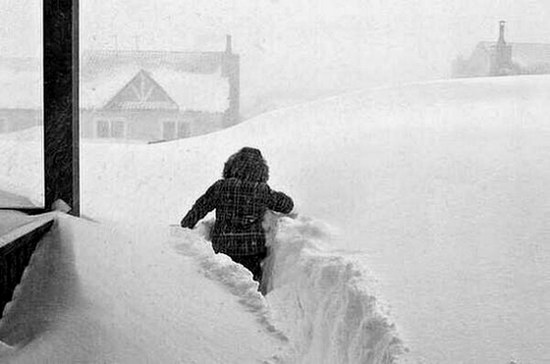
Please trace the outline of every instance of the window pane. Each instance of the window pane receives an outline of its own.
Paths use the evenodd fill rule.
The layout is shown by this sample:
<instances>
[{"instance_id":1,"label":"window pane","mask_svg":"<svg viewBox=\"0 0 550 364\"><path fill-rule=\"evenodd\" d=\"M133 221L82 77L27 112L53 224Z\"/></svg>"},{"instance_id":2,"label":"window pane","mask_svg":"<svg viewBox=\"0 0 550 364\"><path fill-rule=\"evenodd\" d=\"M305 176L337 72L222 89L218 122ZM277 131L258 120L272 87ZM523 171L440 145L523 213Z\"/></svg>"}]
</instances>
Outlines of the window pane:
<instances>
[{"instance_id":1,"label":"window pane","mask_svg":"<svg viewBox=\"0 0 550 364\"><path fill-rule=\"evenodd\" d=\"M0 120L0 133L4 133L8 132L8 127L7 129L8 124L7 119L3 118L1 119Z\"/></svg>"},{"instance_id":2,"label":"window pane","mask_svg":"<svg viewBox=\"0 0 550 364\"><path fill-rule=\"evenodd\" d=\"M97 123L97 136L100 138L108 138L110 135L110 131L109 122L105 120L98 120Z\"/></svg>"},{"instance_id":3,"label":"window pane","mask_svg":"<svg viewBox=\"0 0 550 364\"><path fill-rule=\"evenodd\" d=\"M125 125L124 127L124 122L120 120L115 120L111 122L112 131L112 135L110 135L114 138L124 138L124 131Z\"/></svg>"},{"instance_id":4,"label":"window pane","mask_svg":"<svg viewBox=\"0 0 550 364\"><path fill-rule=\"evenodd\" d=\"M164 122L163 125L163 139L167 140L172 139L173 139L176 133L175 130L175 122L169 121L171 122Z\"/></svg>"},{"instance_id":5,"label":"window pane","mask_svg":"<svg viewBox=\"0 0 550 364\"><path fill-rule=\"evenodd\" d=\"M178 125L178 130L177 137L180 138L184 138L188 136L189 134L189 127L187 123L185 122L179 122Z\"/></svg>"},{"instance_id":6,"label":"window pane","mask_svg":"<svg viewBox=\"0 0 550 364\"><path fill-rule=\"evenodd\" d=\"M20 1L10 1L6 4L2 3L0 13L0 207L43 207L44 193L42 107L42 2L38 0L22 0Z\"/></svg>"}]
</instances>

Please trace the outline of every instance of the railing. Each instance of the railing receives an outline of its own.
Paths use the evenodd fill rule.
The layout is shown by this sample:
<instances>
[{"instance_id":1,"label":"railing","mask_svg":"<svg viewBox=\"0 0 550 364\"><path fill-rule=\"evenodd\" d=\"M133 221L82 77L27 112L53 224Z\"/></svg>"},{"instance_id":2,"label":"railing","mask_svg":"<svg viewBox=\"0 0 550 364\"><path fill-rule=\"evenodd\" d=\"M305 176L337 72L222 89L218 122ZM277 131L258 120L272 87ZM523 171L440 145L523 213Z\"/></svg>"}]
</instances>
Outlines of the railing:
<instances>
[{"instance_id":1,"label":"railing","mask_svg":"<svg viewBox=\"0 0 550 364\"><path fill-rule=\"evenodd\" d=\"M12 300L13 293L16 287L20 282L23 274L38 243L44 234L49 230L53 223L54 219L52 214L45 214L41 216L38 216L32 221L16 228L0 237L0 319L3 315L5 305Z\"/></svg>"}]
</instances>

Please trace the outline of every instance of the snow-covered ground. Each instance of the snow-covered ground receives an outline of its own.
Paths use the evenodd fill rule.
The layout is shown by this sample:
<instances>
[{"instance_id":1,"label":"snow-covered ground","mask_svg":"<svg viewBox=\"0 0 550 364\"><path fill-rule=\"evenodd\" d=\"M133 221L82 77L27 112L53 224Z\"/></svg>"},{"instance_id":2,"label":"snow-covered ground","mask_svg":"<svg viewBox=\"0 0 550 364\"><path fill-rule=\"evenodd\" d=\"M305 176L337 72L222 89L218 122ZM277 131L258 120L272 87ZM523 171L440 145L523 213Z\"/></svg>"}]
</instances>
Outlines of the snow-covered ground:
<instances>
[{"instance_id":1,"label":"snow-covered ground","mask_svg":"<svg viewBox=\"0 0 550 364\"><path fill-rule=\"evenodd\" d=\"M103 223L93 229L113 228L100 239L72 222L74 243L82 239L85 252L75 261L79 277L87 277L80 266L89 267L88 276L99 282L82 291L92 296L90 306L114 304L106 309L90 308L88 318L98 317L121 324L100 328L96 336L118 348L117 360L136 359L121 348L137 346L130 338L148 338L146 326L166 328L171 341L181 333L174 326L187 320L173 311L174 305L190 299L181 292L194 292L191 282L182 283L179 291L175 270L180 269L196 284L209 286L200 292L205 308L213 305L205 297L236 303L214 321L211 312L190 324L224 326L238 323L265 333L251 340L243 327L243 342L258 345L246 358L316 362L361 362L356 355L379 363L399 349L400 338L410 352L400 360L418 363L507 363L516 358L519 363L543 363L550 360L548 301L550 266L549 239L550 193L546 187L550 181L550 126L547 122L550 80L548 76L445 81L358 92L272 112L226 130L196 138L152 145L128 145L86 142L82 146L82 214ZM220 176L224 159L244 145L260 147L271 167L271 186L289 193L296 200L298 219L280 219L273 240L277 259L270 263L274 273L271 291L263 302L233 265L223 261L201 249L195 233L167 234L167 224L177 223L198 196ZM12 182L14 176L27 191L40 182L4 166L22 163L39 165L38 156L8 154L2 140L2 175ZM218 343L208 333L203 338L211 347L213 363L222 358L215 344L230 346L226 362L239 359L235 335L227 335ZM133 310L148 314L141 328L129 324ZM110 339L113 326L129 341L120 346ZM184 344L172 354L200 355ZM237 306L253 312L257 319L247 318ZM236 269L237 278L225 282L223 277ZM53 344L55 340L32 341L32 345ZM120 297L111 298L107 293L120 292ZM103 249L91 249L99 240ZM125 291L133 299L123 301ZM79 320L66 320L77 327ZM40 200L38 192L30 198Z\"/></svg>"},{"instance_id":2,"label":"snow-covered ground","mask_svg":"<svg viewBox=\"0 0 550 364\"><path fill-rule=\"evenodd\" d=\"M278 353L285 342L269 331L239 303L239 296L228 294L224 288L200 274L189 258L179 253L169 244L161 244L170 241L170 230L139 232L147 234L139 239L116 232L113 228L85 220L59 215L57 225L40 244L17 291L14 303L8 307L0 324L0 336L5 343L19 346L19 350L11 350L0 361L12 363L254 363L269 359Z\"/></svg>"}]
</instances>

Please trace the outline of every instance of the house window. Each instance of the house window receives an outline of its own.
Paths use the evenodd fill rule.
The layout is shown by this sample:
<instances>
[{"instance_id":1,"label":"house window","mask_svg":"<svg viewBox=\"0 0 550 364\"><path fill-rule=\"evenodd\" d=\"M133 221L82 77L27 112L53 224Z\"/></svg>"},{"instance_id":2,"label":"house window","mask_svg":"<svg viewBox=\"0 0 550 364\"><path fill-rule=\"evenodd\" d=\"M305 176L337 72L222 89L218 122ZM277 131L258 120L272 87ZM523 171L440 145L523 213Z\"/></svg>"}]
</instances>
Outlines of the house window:
<instances>
[{"instance_id":1,"label":"house window","mask_svg":"<svg viewBox=\"0 0 550 364\"><path fill-rule=\"evenodd\" d=\"M123 121L121 120L114 120L112 121L111 122L111 137L116 138L124 138L125 134L125 125Z\"/></svg>"},{"instance_id":2,"label":"house window","mask_svg":"<svg viewBox=\"0 0 550 364\"><path fill-rule=\"evenodd\" d=\"M126 134L126 128L125 121L120 119L115 119L111 120L107 119L101 119L96 121L96 134L98 138L116 138L118 139L125 138Z\"/></svg>"},{"instance_id":3,"label":"house window","mask_svg":"<svg viewBox=\"0 0 550 364\"><path fill-rule=\"evenodd\" d=\"M100 138L108 138L110 135L110 129L109 122L106 120L98 120L97 123L97 137Z\"/></svg>"},{"instance_id":4,"label":"house window","mask_svg":"<svg viewBox=\"0 0 550 364\"><path fill-rule=\"evenodd\" d=\"M6 133L8 131L8 127L7 120L4 118L0 118L0 133Z\"/></svg>"},{"instance_id":5,"label":"house window","mask_svg":"<svg viewBox=\"0 0 550 364\"><path fill-rule=\"evenodd\" d=\"M189 136L189 124L185 122L180 121L178 124L177 137L180 138L185 138Z\"/></svg>"},{"instance_id":6,"label":"house window","mask_svg":"<svg viewBox=\"0 0 550 364\"><path fill-rule=\"evenodd\" d=\"M164 121L163 124L162 136L164 140L167 140L174 139L176 134L176 123L173 121Z\"/></svg>"},{"instance_id":7,"label":"house window","mask_svg":"<svg viewBox=\"0 0 550 364\"><path fill-rule=\"evenodd\" d=\"M163 140L168 140L181 138L185 138L189 136L189 123L182 121L177 122L172 120L168 120L163 122L162 127L162 136Z\"/></svg>"}]
</instances>

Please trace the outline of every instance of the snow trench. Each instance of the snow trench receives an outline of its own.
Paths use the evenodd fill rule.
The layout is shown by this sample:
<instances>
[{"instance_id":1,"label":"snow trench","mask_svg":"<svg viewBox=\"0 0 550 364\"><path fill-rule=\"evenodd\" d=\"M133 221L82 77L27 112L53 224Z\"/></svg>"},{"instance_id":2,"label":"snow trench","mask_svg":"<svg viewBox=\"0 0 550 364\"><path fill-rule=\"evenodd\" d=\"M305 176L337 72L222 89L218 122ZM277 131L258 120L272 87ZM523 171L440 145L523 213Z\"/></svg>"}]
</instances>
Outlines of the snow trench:
<instances>
[{"instance_id":1,"label":"snow trench","mask_svg":"<svg viewBox=\"0 0 550 364\"><path fill-rule=\"evenodd\" d=\"M331 229L321 222L306 218L279 217L268 213L264 222L270 253L264 264L265 297L258 292L258 285L247 270L223 254L215 254L206 240L213 224L212 220L199 224L195 231L180 230L179 234L187 234L188 238L180 240L179 250L186 255L195 257L206 276L222 283L234 294L240 297L240 302L257 316L267 329L288 343L287 354L274 357L275 361L289 363L365 363L380 364L395 363L405 349L394 325L385 313L374 287L376 280L366 267L366 257L362 254L330 250Z\"/></svg>"},{"instance_id":2,"label":"snow trench","mask_svg":"<svg viewBox=\"0 0 550 364\"><path fill-rule=\"evenodd\" d=\"M243 266L234 262L230 257L224 254L215 254L209 241L210 230L213 225L213 221L200 222L195 231L174 227L171 234L178 237L178 241L174 241L174 248L181 254L193 258L197 263L203 274L207 277L213 280L221 283L233 294L238 297L239 302L249 311L255 314L259 322L271 333L284 342L288 341L286 335L279 330L273 325L268 306L264 296L258 290L258 283L252 279L252 274Z\"/></svg>"}]
</instances>

